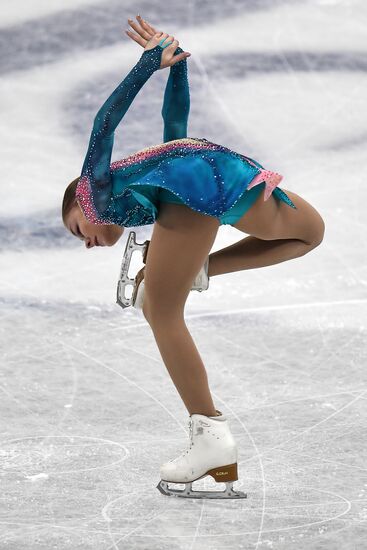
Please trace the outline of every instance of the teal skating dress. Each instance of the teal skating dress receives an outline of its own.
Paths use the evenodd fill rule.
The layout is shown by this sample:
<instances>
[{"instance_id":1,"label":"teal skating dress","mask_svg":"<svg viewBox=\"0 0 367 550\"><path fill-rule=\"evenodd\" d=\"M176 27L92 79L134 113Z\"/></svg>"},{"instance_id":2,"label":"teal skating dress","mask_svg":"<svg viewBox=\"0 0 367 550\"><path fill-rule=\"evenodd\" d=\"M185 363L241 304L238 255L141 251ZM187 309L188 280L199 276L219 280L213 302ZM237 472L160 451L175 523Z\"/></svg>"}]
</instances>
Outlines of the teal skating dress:
<instances>
[{"instance_id":1,"label":"teal skating dress","mask_svg":"<svg viewBox=\"0 0 367 550\"><path fill-rule=\"evenodd\" d=\"M154 223L159 213L159 204L163 201L183 204L200 213L216 217L221 224L235 223L254 202L265 186L264 201L272 195L292 207L297 208L283 190L277 187L282 178L279 174L264 169L257 161L203 138L187 137L187 125L190 106L190 100L186 58L170 67L170 73L166 86L161 114L164 122L163 143L145 148L121 160L111 163L111 157L115 130L139 91L152 74L160 68L163 47L158 45L152 49L144 51L137 63L102 106L95 117L88 148L77 187L76 198L87 220L94 224L115 224L127 227L141 226ZM182 53L182 49L177 47L175 54Z\"/></svg>"}]
</instances>

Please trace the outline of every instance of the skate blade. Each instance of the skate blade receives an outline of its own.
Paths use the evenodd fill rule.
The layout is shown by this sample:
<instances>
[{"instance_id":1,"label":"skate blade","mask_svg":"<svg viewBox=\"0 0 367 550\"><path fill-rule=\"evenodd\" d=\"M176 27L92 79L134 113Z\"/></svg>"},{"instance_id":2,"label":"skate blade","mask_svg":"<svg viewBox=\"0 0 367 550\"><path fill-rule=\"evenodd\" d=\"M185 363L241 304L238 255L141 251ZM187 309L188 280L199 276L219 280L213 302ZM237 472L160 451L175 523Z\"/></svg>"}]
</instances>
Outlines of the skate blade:
<instances>
[{"instance_id":1,"label":"skate blade","mask_svg":"<svg viewBox=\"0 0 367 550\"><path fill-rule=\"evenodd\" d=\"M132 298L128 298L125 293L126 287L130 285L134 286L135 279L128 276L128 273L132 255L135 250L140 250L143 255L143 262L145 263L147 256L147 252L150 240L148 240L143 243L137 243L135 239L136 235L135 231L130 231L126 244L121 266L119 278L117 286L116 301L117 304L124 308L128 307L132 305Z\"/></svg>"},{"instance_id":2,"label":"skate blade","mask_svg":"<svg viewBox=\"0 0 367 550\"><path fill-rule=\"evenodd\" d=\"M192 490L192 482L184 483L185 487L183 490L171 488L168 485L169 482L162 480L158 483L157 488L163 495L170 496L182 497L187 498L202 498L225 499L230 499L247 498L247 494L241 491L236 491L233 487L233 482L225 482L226 488L222 491L216 491L208 490L210 491L196 490Z\"/></svg>"}]
</instances>

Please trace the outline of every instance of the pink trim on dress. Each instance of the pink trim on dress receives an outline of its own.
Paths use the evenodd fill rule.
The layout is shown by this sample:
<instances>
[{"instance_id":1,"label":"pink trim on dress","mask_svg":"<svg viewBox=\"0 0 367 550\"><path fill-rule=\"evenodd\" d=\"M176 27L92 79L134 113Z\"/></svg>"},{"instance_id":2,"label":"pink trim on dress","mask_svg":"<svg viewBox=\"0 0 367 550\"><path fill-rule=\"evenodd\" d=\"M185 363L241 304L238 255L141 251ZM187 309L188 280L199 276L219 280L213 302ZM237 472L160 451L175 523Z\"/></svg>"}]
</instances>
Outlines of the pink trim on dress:
<instances>
[{"instance_id":1,"label":"pink trim on dress","mask_svg":"<svg viewBox=\"0 0 367 550\"><path fill-rule=\"evenodd\" d=\"M264 201L268 200L273 191L278 185L283 178L283 176L275 172L263 169L261 169L260 173L256 175L247 188L248 190L261 183L265 181L266 185L264 195Z\"/></svg>"}]
</instances>

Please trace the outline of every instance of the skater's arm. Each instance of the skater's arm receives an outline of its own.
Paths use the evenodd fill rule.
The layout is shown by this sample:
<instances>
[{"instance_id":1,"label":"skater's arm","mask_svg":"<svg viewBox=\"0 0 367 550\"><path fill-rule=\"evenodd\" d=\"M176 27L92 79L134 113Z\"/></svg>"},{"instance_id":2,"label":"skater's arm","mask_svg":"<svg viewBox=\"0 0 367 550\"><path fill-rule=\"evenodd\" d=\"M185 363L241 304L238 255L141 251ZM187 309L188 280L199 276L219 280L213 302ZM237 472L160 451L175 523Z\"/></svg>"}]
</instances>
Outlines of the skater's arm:
<instances>
[{"instance_id":1,"label":"skater's arm","mask_svg":"<svg viewBox=\"0 0 367 550\"><path fill-rule=\"evenodd\" d=\"M186 57L192 55L188 52L184 52L179 46L178 40L174 53L182 58L171 64L169 77L166 86L164 97L164 101L161 113L164 121L164 129L163 138L164 142L185 137L187 137L187 123L189 114L190 106L189 86L187 76L187 66ZM129 37L134 41L144 47L149 39L158 32L148 21L137 15L137 23L131 19L127 19L134 32L130 30L126 31Z\"/></svg>"},{"instance_id":2,"label":"skater's arm","mask_svg":"<svg viewBox=\"0 0 367 550\"><path fill-rule=\"evenodd\" d=\"M163 49L158 45L153 48L144 51L139 60L124 79L108 98L99 110L95 118L87 152L82 169L81 176L87 175L93 191L95 206L101 214L107 206L111 191L110 165L115 129L127 111L138 92L154 72L160 68Z\"/></svg>"},{"instance_id":3,"label":"skater's arm","mask_svg":"<svg viewBox=\"0 0 367 550\"><path fill-rule=\"evenodd\" d=\"M190 108L190 98L186 59L183 59L170 67L170 71L165 90L164 96L164 100L161 113L164 121L163 141L165 142L186 137L187 137L187 127ZM175 50L175 55L184 51L179 47Z\"/></svg>"}]
</instances>

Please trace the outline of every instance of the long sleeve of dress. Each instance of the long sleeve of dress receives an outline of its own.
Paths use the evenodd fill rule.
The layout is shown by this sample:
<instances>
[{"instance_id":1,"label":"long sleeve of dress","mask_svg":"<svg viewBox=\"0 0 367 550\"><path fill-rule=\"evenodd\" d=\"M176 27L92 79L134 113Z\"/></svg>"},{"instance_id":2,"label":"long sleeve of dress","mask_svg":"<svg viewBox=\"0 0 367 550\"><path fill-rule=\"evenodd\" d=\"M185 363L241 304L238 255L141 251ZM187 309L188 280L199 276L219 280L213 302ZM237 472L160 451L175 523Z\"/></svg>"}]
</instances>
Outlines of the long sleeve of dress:
<instances>
[{"instance_id":1,"label":"long sleeve of dress","mask_svg":"<svg viewBox=\"0 0 367 550\"><path fill-rule=\"evenodd\" d=\"M187 137L187 127L190 108L190 97L187 70L187 62L185 58L170 67L170 71L165 90L163 106L161 112L164 122L163 142ZM175 55L184 52L179 46L175 51Z\"/></svg>"},{"instance_id":2,"label":"long sleeve of dress","mask_svg":"<svg viewBox=\"0 0 367 550\"><path fill-rule=\"evenodd\" d=\"M163 48L158 45L151 49L144 51L139 60L124 79L108 98L99 110L95 118L87 152L83 165L81 175L81 185L88 179L95 208L101 215L108 206L111 196L111 177L110 166L115 130L141 88L154 72L160 68L161 59Z\"/></svg>"}]
</instances>

